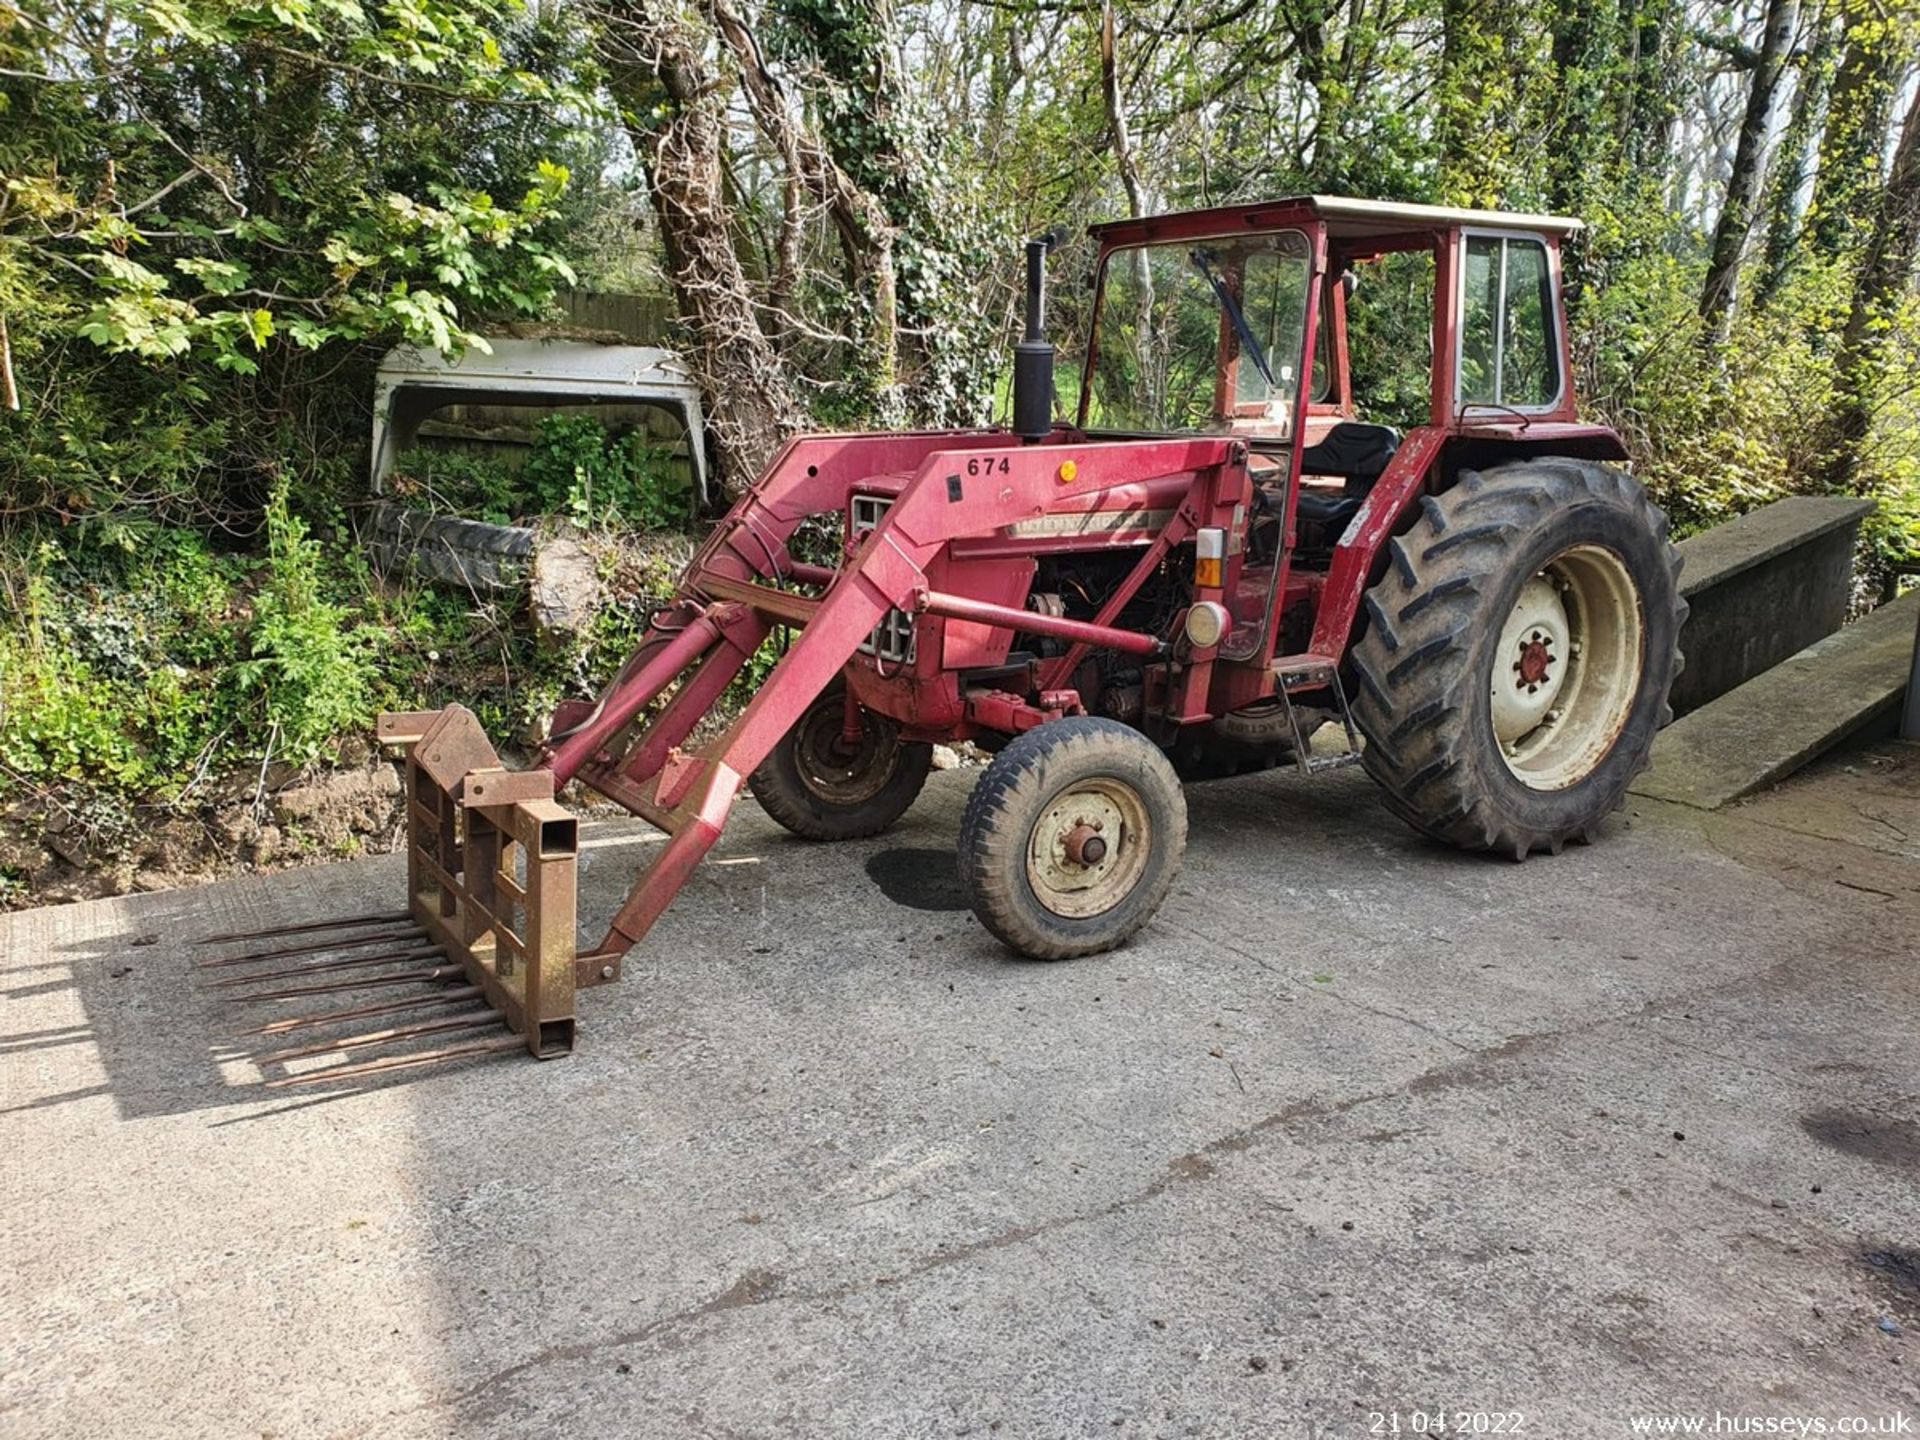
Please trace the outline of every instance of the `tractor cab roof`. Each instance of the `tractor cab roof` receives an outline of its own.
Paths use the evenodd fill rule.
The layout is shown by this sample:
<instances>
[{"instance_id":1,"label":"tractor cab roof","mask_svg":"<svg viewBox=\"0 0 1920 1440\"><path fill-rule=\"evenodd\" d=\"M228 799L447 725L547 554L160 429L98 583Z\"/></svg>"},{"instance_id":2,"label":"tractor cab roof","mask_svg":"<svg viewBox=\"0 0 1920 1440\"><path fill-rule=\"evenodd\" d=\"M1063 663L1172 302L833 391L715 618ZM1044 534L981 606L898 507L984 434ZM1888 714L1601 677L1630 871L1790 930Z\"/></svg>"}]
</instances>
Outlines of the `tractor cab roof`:
<instances>
[{"instance_id":1,"label":"tractor cab roof","mask_svg":"<svg viewBox=\"0 0 1920 1440\"><path fill-rule=\"evenodd\" d=\"M1447 231L1457 227L1517 231L1559 237L1581 229L1581 221L1566 217L1312 195L1255 203L1108 222L1089 226L1089 233L1103 248L1270 230L1313 221L1323 222L1334 240L1351 242Z\"/></svg>"}]
</instances>

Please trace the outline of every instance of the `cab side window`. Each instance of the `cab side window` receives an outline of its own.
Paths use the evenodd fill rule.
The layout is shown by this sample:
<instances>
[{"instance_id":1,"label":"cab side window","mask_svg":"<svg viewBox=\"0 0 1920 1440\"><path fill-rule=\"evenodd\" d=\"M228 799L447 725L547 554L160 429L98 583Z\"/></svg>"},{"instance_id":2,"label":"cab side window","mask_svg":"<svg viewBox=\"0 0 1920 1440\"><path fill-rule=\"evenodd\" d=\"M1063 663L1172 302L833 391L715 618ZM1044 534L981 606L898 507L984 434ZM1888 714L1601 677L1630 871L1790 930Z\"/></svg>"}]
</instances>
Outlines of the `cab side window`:
<instances>
[{"instance_id":1,"label":"cab side window","mask_svg":"<svg viewBox=\"0 0 1920 1440\"><path fill-rule=\"evenodd\" d=\"M1556 334L1551 272L1544 244L1530 238L1476 235L1467 237L1459 375L1461 403L1483 403L1527 408L1551 406L1561 392L1560 351Z\"/></svg>"}]
</instances>

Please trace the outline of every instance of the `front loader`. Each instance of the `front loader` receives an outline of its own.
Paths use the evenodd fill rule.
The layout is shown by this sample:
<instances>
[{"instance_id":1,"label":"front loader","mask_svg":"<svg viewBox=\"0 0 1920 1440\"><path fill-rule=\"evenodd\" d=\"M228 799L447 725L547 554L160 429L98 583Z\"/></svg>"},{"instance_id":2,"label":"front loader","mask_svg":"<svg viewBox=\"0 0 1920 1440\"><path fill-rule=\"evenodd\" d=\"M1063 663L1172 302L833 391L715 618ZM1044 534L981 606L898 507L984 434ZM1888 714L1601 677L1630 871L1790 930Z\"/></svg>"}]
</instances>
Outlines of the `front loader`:
<instances>
[{"instance_id":1,"label":"front loader","mask_svg":"<svg viewBox=\"0 0 1920 1440\"><path fill-rule=\"evenodd\" d=\"M358 1022L371 1031L272 1052L282 1065L341 1048L374 1058L282 1075L282 1083L324 1080L519 1046L545 1058L571 1050L576 991L612 980L719 837L743 786L785 828L811 841L872 836L897 819L920 793L936 742L971 741L994 754L966 806L958 843L959 874L981 924L1017 953L1060 960L1112 949L1149 922L1177 876L1187 831L1182 782L1291 762L1306 773L1362 762L1395 812L1436 840L1519 858L1589 839L1644 764L1679 662L1677 569L1664 518L1623 470L1620 438L1576 417L1558 267L1566 219L1311 197L1095 226L1099 269L1076 418L1059 423L1044 318L1044 241L1029 245L1028 332L1016 352L1012 429L806 436L789 442L700 548L629 662L596 700L562 704L532 769L507 771L465 708L382 716L379 736L406 752L407 908L380 919L300 926L290 945L208 961L250 1003L350 993L344 1009L268 1020L257 1032L281 1040ZM1362 419L1347 360L1347 318L1361 267L1407 252L1432 256L1429 413L1405 434ZM575 940L576 823L555 797L572 781L615 801L668 836L596 939ZM764 683L721 735L687 747L734 677L779 631L788 643ZM841 538L836 564L807 563L795 551L825 521ZM430 1050L383 1048L503 1023L508 1032Z\"/></svg>"}]
</instances>

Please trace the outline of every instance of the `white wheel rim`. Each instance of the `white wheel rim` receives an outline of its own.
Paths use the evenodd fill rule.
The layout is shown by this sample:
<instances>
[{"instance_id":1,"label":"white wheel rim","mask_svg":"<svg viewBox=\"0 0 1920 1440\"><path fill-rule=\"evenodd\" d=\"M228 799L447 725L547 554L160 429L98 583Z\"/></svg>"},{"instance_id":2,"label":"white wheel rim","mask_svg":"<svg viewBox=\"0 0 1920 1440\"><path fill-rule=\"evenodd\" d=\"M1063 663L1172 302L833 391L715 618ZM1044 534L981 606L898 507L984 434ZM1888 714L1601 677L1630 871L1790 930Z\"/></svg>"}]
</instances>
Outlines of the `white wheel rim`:
<instances>
[{"instance_id":1,"label":"white wheel rim","mask_svg":"<svg viewBox=\"0 0 1920 1440\"><path fill-rule=\"evenodd\" d=\"M1037 900L1050 912L1071 920L1105 913L1125 899L1145 873L1153 839L1151 823L1143 800L1133 787L1115 778L1102 777L1076 782L1051 800L1030 833L1026 866L1028 882Z\"/></svg>"},{"instance_id":2,"label":"white wheel rim","mask_svg":"<svg viewBox=\"0 0 1920 1440\"><path fill-rule=\"evenodd\" d=\"M1580 546L1564 551L1525 584L1499 635L1491 675L1492 726L1509 771L1530 788L1547 791L1564 789L1586 778L1611 750L1626 723L1639 690L1645 650L1644 618L1636 585L1619 555L1600 546Z\"/></svg>"}]
</instances>

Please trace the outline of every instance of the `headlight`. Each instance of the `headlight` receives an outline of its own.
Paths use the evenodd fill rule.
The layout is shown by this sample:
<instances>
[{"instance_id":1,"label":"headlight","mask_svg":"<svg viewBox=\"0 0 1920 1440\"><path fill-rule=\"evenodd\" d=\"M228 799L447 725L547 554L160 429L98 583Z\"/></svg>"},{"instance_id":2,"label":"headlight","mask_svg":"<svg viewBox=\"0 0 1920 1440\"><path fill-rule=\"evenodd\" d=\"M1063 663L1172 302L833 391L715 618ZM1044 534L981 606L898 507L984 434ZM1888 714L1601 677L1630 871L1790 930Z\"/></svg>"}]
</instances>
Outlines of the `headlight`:
<instances>
[{"instance_id":1,"label":"headlight","mask_svg":"<svg viewBox=\"0 0 1920 1440\"><path fill-rule=\"evenodd\" d=\"M1184 628L1186 638L1195 649L1213 648L1226 636L1232 620L1224 606L1213 602L1201 602L1192 606L1186 614Z\"/></svg>"}]
</instances>

